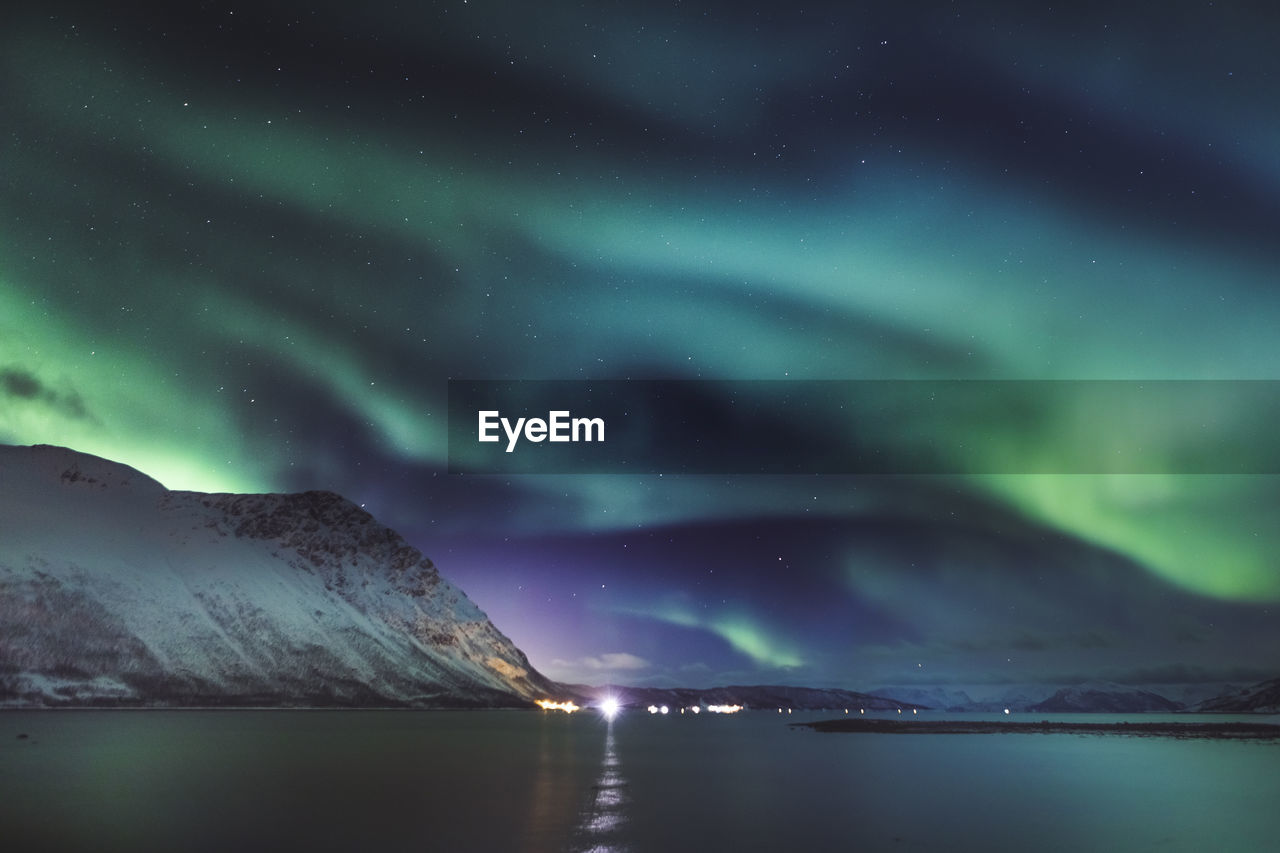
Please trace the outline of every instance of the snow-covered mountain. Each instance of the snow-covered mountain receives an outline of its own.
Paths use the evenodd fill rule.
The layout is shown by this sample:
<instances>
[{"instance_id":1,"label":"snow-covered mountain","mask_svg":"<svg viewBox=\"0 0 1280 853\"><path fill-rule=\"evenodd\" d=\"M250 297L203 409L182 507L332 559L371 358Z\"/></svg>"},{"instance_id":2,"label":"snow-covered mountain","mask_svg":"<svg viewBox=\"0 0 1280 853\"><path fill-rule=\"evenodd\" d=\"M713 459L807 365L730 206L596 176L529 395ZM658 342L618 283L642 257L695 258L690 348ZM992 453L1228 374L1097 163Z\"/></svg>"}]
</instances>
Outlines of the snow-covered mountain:
<instances>
[{"instance_id":1,"label":"snow-covered mountain","mask_svg":"<svg viewBox=\"0 0 1280 853\"><path fill-rule=\"evenodd\" d=\"M971 713L999 713L1006 709L1018 712L1026 711L1036 704L1044 701L1055 692L1056 686L1043 684L1023 684L1009 687L993 694L991 686L973 685L963 690L957 687L896 685L877 687L871 691L874 695L909 703L934 710Z\"/></svg>"},{"instance_id":2,"label":"snow-covered mountain","mask_svg":"<svg viewBox=\"0 0 1280 853\"><path fill-rule=\"evenodd\" d=\"M62 448L0 446L0 705L313 705L520 706L555 689L465 595L441 576L429 560L359 507L332 493L240 495L172 491L128 466Z\"/></svg>"},{"instance_id":3,"label":"snow-covered mountain","mask_svg":"<svg viewBox=\"0 0 1280 853\"><path fill-rule=\"evenodd\" d=\"M1045 700L1029 707L1029 711L1038 712L1138 713L1153 712L1170 712L1182 709L1182 705L1156 693L1128 686L1111 683L1086 683L1061 689Z\"/></svg>"},{"instance_id":4,"label":"snow-covered mountain","mask_svg":"<svg viewBox=\"0 0 1280 853\"><path fill-rule=\"evenodd\" d=\"M1219 696L1202 702L1195 706L1191 710L1209 713L1247 713L1280 714L1280 677Z\"/></svg>"}]
</instances>

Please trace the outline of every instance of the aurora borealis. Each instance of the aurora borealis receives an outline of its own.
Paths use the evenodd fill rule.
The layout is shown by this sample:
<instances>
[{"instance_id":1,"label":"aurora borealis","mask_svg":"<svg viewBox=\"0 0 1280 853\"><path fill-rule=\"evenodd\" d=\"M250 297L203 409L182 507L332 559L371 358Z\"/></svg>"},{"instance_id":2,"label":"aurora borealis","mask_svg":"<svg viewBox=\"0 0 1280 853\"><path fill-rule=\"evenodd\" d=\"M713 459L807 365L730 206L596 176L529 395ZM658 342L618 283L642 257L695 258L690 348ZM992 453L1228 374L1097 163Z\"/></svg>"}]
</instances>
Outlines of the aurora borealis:
<instances>
[{"instance_id":1,"label":"aurora borealis","mask_svg":"<svg viewBox=\"0 0 1280 853\"><path fill-rule=\"evenodd\" d=\"M1063 683L1097 677L1142 684L1255 680L1276 675L1280 481L1263 473L1003 474L941 477L562 475L487 477L445 473L447 379L1279 379L1280 144L1274 14L1235 4L1074 4L1062 9L1015 3L844 4L704 3L515 4L460 0L418 4L25 4L4 27L0 100L0 442L61 444L131 464L173 488L244 491L332 489L363 505L431 556L551 678L662 684L785 683L865 689L884 684ZM1064 398L1061 421L1031 439L1001 422L965 425L968 452L1052 455L1081 425ZM1136 419L1132 433L1157 438L1169 425Z\"/></svg>"}]
</instances>

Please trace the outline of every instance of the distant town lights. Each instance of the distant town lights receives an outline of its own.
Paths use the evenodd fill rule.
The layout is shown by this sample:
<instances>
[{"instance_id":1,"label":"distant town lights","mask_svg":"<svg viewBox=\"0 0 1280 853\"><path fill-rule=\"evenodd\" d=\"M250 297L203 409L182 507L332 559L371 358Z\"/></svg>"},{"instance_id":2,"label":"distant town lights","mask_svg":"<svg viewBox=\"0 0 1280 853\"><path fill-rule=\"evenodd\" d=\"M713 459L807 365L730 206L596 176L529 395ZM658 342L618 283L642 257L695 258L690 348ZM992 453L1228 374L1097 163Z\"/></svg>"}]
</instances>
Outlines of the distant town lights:
<instances>
[{"instance_id":1,"label":"distant town lights","mask_svg":"<svg viewBox=\"0 0 1280 853\"><path fill-rule=\"evenodd\" d=\"M558 710L568 713L572 713L580 709L578 706L570 700L559 702L548 699L537 700L536 704L545 711Z\"/></svg>"}]
</instances>

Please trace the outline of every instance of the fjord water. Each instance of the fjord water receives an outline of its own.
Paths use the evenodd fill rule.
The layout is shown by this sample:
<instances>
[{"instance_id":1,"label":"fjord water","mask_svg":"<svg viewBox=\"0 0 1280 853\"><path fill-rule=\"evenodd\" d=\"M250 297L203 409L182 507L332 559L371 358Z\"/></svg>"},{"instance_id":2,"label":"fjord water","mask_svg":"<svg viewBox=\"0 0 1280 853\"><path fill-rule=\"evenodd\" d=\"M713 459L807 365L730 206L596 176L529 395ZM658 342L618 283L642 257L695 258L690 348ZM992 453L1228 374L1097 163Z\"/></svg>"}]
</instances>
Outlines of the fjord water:
<instances>
[{"instance_id":1,"label":"fjord water","mask_svg":"<svg viewBox=\"0 0 1280 853\"><path fill-rule=\"evenodd\" d=\"M728 717L626 713L610 724L592 712L215 711L67 711L0 713L0 835L7 849L121 850L234 850L257 849L477 851L944 850L1269 850L1280 833L1280 744L1118 736L821 734L786 724L834 715L751 712Z\"/></svg>"}]
</instances>

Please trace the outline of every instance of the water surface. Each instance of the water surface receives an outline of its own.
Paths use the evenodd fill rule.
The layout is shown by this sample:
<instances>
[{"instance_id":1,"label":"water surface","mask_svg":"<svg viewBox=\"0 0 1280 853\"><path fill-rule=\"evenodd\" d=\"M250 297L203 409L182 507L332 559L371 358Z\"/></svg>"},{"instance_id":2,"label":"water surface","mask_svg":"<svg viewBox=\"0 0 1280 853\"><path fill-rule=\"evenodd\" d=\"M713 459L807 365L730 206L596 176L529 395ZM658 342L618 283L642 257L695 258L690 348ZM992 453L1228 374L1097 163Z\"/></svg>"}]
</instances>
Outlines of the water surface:
<instances>
[{"instance_id":1,"label":"water surface","mask_svg":"<svg viewBox=\"0 0 1280 853\"><path fill-rule=\"evenodd\" d=\"M624 714L610 725L593 713L337 711L71 711L0 713L0 835L7 849L134 850L310 849L315 850L515 851L910 850L1272 850L1280 829L1280 744L1066 735L923 735L829 734L790 728L787 723L833 715L759 712L726 717Z\"/></svg>"}]
</instances>

